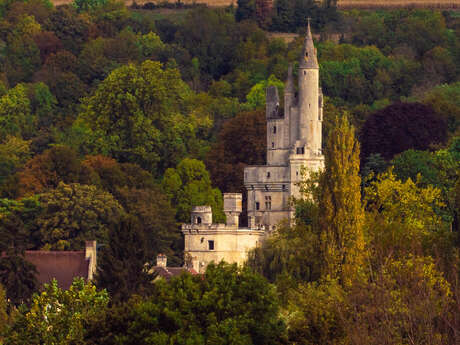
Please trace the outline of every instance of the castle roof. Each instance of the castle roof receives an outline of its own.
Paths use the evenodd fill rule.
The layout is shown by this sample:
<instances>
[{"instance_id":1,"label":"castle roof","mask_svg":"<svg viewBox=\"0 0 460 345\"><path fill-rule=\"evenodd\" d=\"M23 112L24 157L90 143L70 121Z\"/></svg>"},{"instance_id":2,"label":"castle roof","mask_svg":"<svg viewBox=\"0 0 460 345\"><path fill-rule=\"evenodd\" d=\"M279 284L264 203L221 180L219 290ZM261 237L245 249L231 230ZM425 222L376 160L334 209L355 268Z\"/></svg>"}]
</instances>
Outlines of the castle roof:
<instances>
[{"instance_id":1,"label":"castle roof","mask_svg":"<svg viewBox=\"0 0 460 345\"><path fill-rule=\"evenodd\" d=\"M183 273L186 272L191 274L194 275L199 274L193 268L181 267L173 267L153 266L153 271L157 273L159 277L161 277L167 280L171 279L173 277L179 276Z\"/></svg>"},{"instance_id":2,"label":"castle roof","mask_svg":"<svg viewBox=\"0 0 460 345\"><path fill-rule=\"evenodd\" d=\"M317 57L316 49L314 46L313 38L311 32L310 23L310 19L308 19L307 30L302 51L302 55L300 57L299 64L299 68L319 68Z\"/></svg>"},{"instance_id":3,"label":"castle roof","mask_svg":"<svg viewBox=\"0 0 460 345\"><path fill-rule=\"evenodd\" d=\"M68 289L71 285L75 277L83 277L85 280L89 278L89 261L85 256L85 251L48 251L38 250L36 251L25 251L24 258L35 266L37 270L37 280L41 285L52 282L51 280L56 279L60 288L64 289Z\"/></svg>"},{"instance_id":4,"label":"castle roof","mask_svg":"<svg viewBox=\"0 0 460 345\"><path fill-rule=\"evenodd\" d=\"M286 81L284 93L295 93L295 89L294 84L292 70L292 64L289 64L288 71L288 76Z\"/></svg>"}]
</instances>

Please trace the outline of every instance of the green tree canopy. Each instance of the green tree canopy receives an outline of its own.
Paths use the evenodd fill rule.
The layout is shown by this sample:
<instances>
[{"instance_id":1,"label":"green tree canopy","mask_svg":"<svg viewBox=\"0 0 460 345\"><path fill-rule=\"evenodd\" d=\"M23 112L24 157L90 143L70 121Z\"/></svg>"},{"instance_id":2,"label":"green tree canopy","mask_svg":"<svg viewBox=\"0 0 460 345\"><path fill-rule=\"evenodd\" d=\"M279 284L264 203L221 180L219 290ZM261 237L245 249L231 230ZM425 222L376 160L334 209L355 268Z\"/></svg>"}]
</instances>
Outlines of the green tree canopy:
<instances>
[{"instance_id":1,"label":"green tree canopy","mask_svg":"<svg viewBox=\"0 0 460 345\"><path fill-rule=\"evenodd\" d=\"M355 136L354 128L349 123L346 114L340 118L336 118L335 125L330 134L326 145L325 164L325 171L320 177L319 218L321 251L321 255L324 262L322 275L328 275L334 279L338 279L343 284L347 285L356 277L365 261L363 225L364 219L364 211L361 201L361 179L359 173L359 157L360 151L359 144Z\"/></svg>"},{"instance_id":2,"label":"green tree canopy","mask_svg":"<svg viewBox=\"0 0 460 345\"><path fill-rule=\"evenodd\" d=\"M129 312L124 311L125 319L120 322L115 316L107 315L106 320L93 326L93 330L103 329L108 330L100 334L95 333L89 341L93 344L135 344L144 343L146 338L153 344L163 345L170 344L220 344L263 345L286 344L284 322L280 319L276 295L273 287L262 277L246 269L239 268L235 265L222 263L218 265L210 264L204 276L184 274L169 281L159 280L154 283L152 295L143 300L133 301Z\"/></svg>"},{"instance_id":3,"label":"green tree canopy","mask_svg":"<svg viewBox=\"0 0 460 345\"><path fill-rule=\"evenodd\" d=\"M44 291L34 295L30 307L24 308L15 315L12 326L5 339L5 344L36 344L40 343L47 344L82 344L85 331L93 321L107 307L109 300L106 290L98 291L91 282L85 283L82 278L76 278L68 290L62 290L58 287L56 279L45 285Z\"/></svg>"},{"instance_id":4,"label":"green tree canopy","mask_svg":"<svg viewBox=\"0 0 460 345\"><path fill-rule=\"evenodd\" d=\"M79 250L83 248L85 240L96 240L101 243L107 243L108 239L108 228L110 223L117 223L124 213L122 206L116 201L112 195L106 192L99 190L94 186L90 186L77 184L66 184L61 182L56 189L47 192L40 195L40 202L43 207L43 212L36 218L36 223L40 229L44 248L59 250Z\"/></svg>"},{"instance_id":5,"label":"green tree canopy","mask_svg":"<svg viewBox=\"0 0 460 345\"><path fill-rule=\"evenodd\" d=\"M203 162L195 159L185 158L174 168L167 169L163 177L162 186L166 193L171 199L173 206L177 209L176 218L177 222L188 222L190 218L190 213L193 206L197 206L208 205L212 207L213 215L213 220L217 222L224 222L222 194L218 188L212 188L210 177Z\"/></svg>"},{"instance_id":6,"label":"green tree canopy","mask_svg":"<svg viewBox=\"0 0 460 345\"><path fill-rule=\"evenodd\" d=\"M192 117L188 116L187 103L191 94L186 84L181 79L177 69L163 69L159 62L146 61L139 66L130 64L116 69L100 84L95 92L83 101L83 109L74 125L77 128L82 127L88 129L86 137L82 139L81 148L84 151L109 155L121 161L136 163L151 171L157 176L166 168L176 164L187 153L191 143L195 138L195 133L200 124Z\"/></svg>"}]
</instances>

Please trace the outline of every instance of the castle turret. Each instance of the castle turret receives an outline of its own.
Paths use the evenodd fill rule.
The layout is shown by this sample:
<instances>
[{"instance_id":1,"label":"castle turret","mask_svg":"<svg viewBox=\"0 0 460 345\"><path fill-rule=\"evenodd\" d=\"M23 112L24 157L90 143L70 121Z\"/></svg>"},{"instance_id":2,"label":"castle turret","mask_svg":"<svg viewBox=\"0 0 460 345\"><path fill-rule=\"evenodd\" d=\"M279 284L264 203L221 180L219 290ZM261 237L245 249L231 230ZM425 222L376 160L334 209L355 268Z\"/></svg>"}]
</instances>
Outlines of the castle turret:
<instances>
[{"instance_id":1,"label":"castle turret","mask_svg":"<svg viewBox=\"0 0 460 345\"><path fill-rule=\"evenodd\" d=\"M299 62L299 74L298 78L299 86L299 128L298 139L306 144L306 151L313 152L318 152L319 149L318 144L320 141L321 134L318 130L319 100L319 67L317 59L317 54L314 45L310 27L310 21L308 21L307 31L302 52Z\"/></svg>"},{"instance_id":2,"label":"castle turret","mask_svg":"<svg viewBox=\"0 0 460 345\"><path fill-rule=\"evenodd\" d=\"M284 126L286 131L285 136L285 147L290 147L292 142L293 138L296 138L298 125L297 121L296 112L291 110L296 106L295 94L295 90L292 69L292 64L290 64L288 68L288 74L287 79L285 84L284 95L284 104L285 124Z\"/></svg>"},{"instance_id":3,"label":"castle turret","mask_svg":"<svg viewBox=\"0 0 460 345\"><path fill-rule=\"evenodd\" d=\"M192 224L203 225L211 225L212 223L212 210L210 206L195 206L192 208L191 217L191 222Z\"/></svg>"},{"instance_id":4,"label":"castle turret","mask_svg":"<svg viewBox=\"0 0 460 345\"><path fill-rule=\"evenodd\" d=\"M299 63L298 76L298 91L297 95L294 81L292 67L289 67L284 93L284 117L278 109L278 94L275 87L271 86L267 88L267 162L265 166L249 166L244 168L244 181L247 191L249 228L253 229L263 227L272 231L282 219L293 219L295 213L290 200L300 197L299 183L303 177L301 172L306 168L307 174L324 168L324 157L321 152L321 136L323 99L319 84L319 68L316 50L314 44L309 22Z\"/></svg>"},{"instance_id":5,"label":"castle turret","mask_svg":"<svg viewBox=\"0 0 460 345\"><path fill-rule=\"evenodd\" d=\"M242 211L242 193L224 193L223 197L224 199L224 212L226 216L226 226L232 226L238 228L239 224L239 216Z\"/></svg>"}]
</instances>

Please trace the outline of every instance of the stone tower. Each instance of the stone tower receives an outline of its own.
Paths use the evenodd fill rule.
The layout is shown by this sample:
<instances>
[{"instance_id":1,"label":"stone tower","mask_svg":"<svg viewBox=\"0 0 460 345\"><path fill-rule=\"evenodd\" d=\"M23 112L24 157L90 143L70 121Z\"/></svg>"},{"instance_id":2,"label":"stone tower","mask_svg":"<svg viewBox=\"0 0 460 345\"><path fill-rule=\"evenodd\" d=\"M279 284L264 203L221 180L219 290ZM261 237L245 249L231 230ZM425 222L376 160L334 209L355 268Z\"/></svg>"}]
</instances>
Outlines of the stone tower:
<instances>
[{"instance_id":1,"label":"stone tower","mask_svg":"<svg viewBox=\"0 0 460 345\"><path fill-rule=\"evenodd\" d=\"M298 91L296 96L292 70L289 66L284 95L284 115L279 110L279 97L277 88L273 86L267 88L266 94L267 140L267 166L248 166L244 172L244 181L248 196L248 215L250 224L263 225L272 231L278 222L284 219L292 219L294 210L290 207L290 199L299 195L299 189L297 184L301 179L301 170L303 166L311 172L324 168L324 157L321 150L322 136L323 97L319 84L319 68L316 49L314 45L309 21L305 38L302 53L299 59L298 78Z\"/></svg>"}]
</instances>

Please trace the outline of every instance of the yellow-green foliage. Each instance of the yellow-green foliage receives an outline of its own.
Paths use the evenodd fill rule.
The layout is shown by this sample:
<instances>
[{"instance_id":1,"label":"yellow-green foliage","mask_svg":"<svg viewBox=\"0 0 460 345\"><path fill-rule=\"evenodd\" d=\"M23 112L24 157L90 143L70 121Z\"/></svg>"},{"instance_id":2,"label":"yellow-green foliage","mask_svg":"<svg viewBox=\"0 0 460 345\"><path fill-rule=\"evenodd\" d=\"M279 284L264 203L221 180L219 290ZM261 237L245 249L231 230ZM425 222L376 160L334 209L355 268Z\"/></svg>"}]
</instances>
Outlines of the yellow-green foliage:
<instances>
[{"instance_id":1,"label":"yellow-green foliage","mask_svg":"<svg viewBox=\"0 0 460 345\"><path fill-rule=\"evenodd\" d=\"M411 256L407 259L399 260L389 260L375 273L373 278L366 282L355 284L346 297L347 310L350 313L343 318L343 326L347 334L347 344L364 344L368 345L393 344L448 344L448 328L440 322L449 318L449 309L453 301L449 284L443 276L441 272L437 271L431 258Z\"/></svg>"},{"instance_id":2,"label":"yellow-green foliage","mask_svg":"<svg viewBox=\"0 0 460 345\"><path fill-rule=\"evenodd\" d=\"M34 296L29 309L21 312L16 317L9 333L9 342L14 340L14 344L31 344L36 343L53 345L78 344L83 344L83 338L85 330L92 321L102 312L109 302L109 297L105 290L97 291L95 286L90 282L86 284L82 278L76 278L68 290L62 290L57 286L57 282L54 279L49 285L45 285L44 291Z\"/></svg>"},{"instance_id":3,"label":"yellow-green foliage","mask_svg":"<svg viewBox=\"0 0 460 345\"><path fill-rule=\"evenodd\" d=\"M363 232L364 212L361 202L361 193L360 189L361 181L359 174L359 157L360 151L359 144L355 137L355 133L346 116L335 119L335 125L330 134L327 145L325 160L325 172L320 178L320 200L319 221L321 233L320 242L324 262L323 271L323 276L328 275L332 278L338 278L343 284L348 285L356 276L364 261L364 241Z\"/></svg>"},{"instance_id":4,"label":"yellow-green foliage","mask_svg":"<svg viewBox=\"0 0 460 345\"><path fill-rule=\"evenodd\" d=\"M340 285L334 280L326 281L309 283L301 286L293 292L290 300L288 322L289 337L293 344L341 344L345 335L339 310L345 307L345 293Z\"/></svg>"},{"instance_id":5,"label":"yellow-green foliage","mask_svg":"<svg viewBox=\"0 0 460 345\"><path fill-rule=\"evenodd\" d=\"M421 253L424 243L428 244L435 234L443 230L442 218L434 211L444 206L441 201L440 190L430 185L422 188L420 178L415 182L409 178L404 182L397 179L391 170L380 176L365 189L367 210L366 223L366 232L372 253L371 257L375 260L382 262L384 257L399 256L410 253Z\"/></svg>"}]
</instances>

